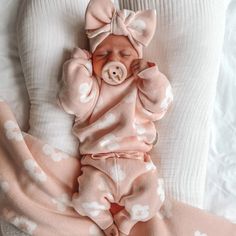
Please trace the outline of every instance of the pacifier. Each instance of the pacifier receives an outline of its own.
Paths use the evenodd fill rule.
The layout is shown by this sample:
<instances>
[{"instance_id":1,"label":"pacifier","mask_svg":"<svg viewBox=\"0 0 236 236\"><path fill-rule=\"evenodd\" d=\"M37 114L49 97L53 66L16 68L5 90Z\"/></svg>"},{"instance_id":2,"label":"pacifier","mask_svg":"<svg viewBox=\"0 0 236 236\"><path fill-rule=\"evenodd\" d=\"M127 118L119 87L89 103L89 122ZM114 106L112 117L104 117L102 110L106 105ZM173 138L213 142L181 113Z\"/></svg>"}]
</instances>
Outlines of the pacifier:
<instances>
[{"instance_id":1,"label":"pacifier","mask_svg":"<svg viewBox=\"0 0 236 236\"><path fill-rule=\"evenodd\" d=\"M120 62L116 61L112 61L105 64L105 65L102 70L102 79L106 82L111 85L116 85L120 84L126 79L127 75L127 70L125 66L125 65Z\"/></svg>"}]
</instances>

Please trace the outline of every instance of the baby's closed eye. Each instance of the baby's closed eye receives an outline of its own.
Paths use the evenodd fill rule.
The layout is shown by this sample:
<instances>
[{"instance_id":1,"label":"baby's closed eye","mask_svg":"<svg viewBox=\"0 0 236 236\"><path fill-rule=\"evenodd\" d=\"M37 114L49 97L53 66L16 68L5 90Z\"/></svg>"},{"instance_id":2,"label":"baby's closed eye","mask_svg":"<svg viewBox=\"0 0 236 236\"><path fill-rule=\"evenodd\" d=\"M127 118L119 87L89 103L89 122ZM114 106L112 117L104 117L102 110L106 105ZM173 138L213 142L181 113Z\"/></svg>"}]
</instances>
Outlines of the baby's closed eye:
<instances>
[{"instance_id":1,"label":"baby's closed eye","mask_svg":"<svg viewBox=\"0 0 236 236\"><path fill-rule=\"evenodd\" d=\"M107 51L103 51L98 53L94 56L100 57L104 57L108 55L108 52Z\"/></svg>"},{"instance_id":2,"label":"baby's closed eye","mask_svg":"<svg viewBox=\"0 0 236 236\"><path fill-rule=\"evenodd\" d=\"M131 52L129 51L121 51L120 55L121 53L121 56L127 57L131 56Z\"/></svg>"}]
</instances>

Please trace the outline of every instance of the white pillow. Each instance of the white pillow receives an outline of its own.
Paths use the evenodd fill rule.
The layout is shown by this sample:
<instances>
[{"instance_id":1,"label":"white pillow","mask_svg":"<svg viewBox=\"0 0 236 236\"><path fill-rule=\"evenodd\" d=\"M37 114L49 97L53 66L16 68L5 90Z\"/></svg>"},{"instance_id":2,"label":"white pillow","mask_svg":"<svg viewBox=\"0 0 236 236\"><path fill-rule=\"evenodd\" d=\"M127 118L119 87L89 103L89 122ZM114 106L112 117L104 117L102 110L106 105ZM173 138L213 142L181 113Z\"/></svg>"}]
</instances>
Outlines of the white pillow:
<instances>
[{"instance_id":1,"label":"white pillow","mask_svg":"<svg viewBox=\"0 0 236 236\"><path fill-rule=\"evenodd\" d=\"M0 15L1 15L0 26L0 85L0 97L7 101L11 108L16 118L21 129L25 131L28 129L28 117L29 101L27 92L22 71L20 60L18 53L16 33L16 29L17 11L21 0L1 0Z\"/></svg>"},{"instance_id":2,"label":"white pillow","mask_svg":"<svg viewBox=\"0 0 236 236\"><path fill-rule=\"evenodd\" d=\"M174 100L172 109L163 120L158 123L157 128L159 132L159 142L152 152L152 158L160 158L162 174L165 180L167 195L173 196L177 199L198 207L202 207L203 203L206 169L209 146L210 120L212 113L221 51L222 47L224 32L225 14L228 1L208 0L195 1L183 0L176 1L158 0L151 0L147 1L139 0L128 0L126 1L121 1L121 8L126 8L134 10L153 8L157 9L157 27L155 36L151 44L147 49L145 55L147 58L156 61L160 69L169 79L172 85L174 93Z\"/></svg>"},{"instance_id":3,"label":"white pillow","mask_svg":"<svg viewBox=\"0 0 236 236\"><path fill-rule=\"evenodd\" d=\"M73 47L78 45L83 48L87 48L88 44L84 31L84 14L89 0L72 0L68 1L62 0L53 1L35 0L29 1L23 0L19 16L18 33L19 52L24 73L26 85L29 95L31 107L30 108L30 121L29 119L30 128L29 133L73 155L77 153L78 141L72 134L72 128L74 117L67 114L59 108L56 102L56 98L59 87L59 82L61 75L61 68L64 61L65 61Z\"/></svg>"}]
</instances>

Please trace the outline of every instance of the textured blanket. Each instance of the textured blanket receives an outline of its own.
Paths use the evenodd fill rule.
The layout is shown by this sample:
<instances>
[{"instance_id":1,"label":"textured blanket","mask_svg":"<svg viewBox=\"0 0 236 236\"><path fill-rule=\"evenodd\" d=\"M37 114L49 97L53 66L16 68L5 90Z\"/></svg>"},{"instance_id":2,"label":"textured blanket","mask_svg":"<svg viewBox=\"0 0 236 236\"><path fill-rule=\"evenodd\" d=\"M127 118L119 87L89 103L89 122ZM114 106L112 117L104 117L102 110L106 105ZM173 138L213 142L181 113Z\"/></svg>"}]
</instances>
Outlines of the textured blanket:
<instances>
[{"instance_id":1,"label":"textured blanket","mask_svg":"<svg viewBox=\"0 0 236 236\"><path fill-rule=\"evenodd\" d=\"M3 100L0 100L0 187L1 191L0 200L0 217L30 235L51 236L93 236L103 235L103 232L91 221L86 217L80 216L73 208L71 204L71 197L78 187L77 184L77 178L80 174L80 164L78 159L69 155L26 133L21 132L16 121L14 116L9 107ZM139 222L132 230L130 235L141 236L145 235L166 236L232 236L236 235L236 225L229 222L223 219L209 214L199 209L194 208L182 203L170 199L166 199L155 217L147 222ZM113 215L121 209L113 206L111 211ZM161 187L156 191L163 191ZM158 193L164 196L164 192ZM142 210L140 214L146 214Z\"/></svg>"}]
</instances>

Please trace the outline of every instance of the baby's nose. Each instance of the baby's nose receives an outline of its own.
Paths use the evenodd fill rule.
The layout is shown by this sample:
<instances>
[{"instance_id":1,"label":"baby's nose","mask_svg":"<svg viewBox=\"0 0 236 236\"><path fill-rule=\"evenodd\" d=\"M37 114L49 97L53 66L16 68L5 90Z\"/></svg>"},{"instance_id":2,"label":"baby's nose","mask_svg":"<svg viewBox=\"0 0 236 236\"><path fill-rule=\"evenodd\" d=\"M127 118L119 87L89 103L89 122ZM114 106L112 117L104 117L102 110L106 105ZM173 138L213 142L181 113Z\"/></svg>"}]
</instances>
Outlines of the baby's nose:
<instances>
[{"instance_id":1,"label":"baby's nose","mask_svg":"<svg viewBox=\"0 0 236 236\"><path fill-rule=\"evenodd\" d=\"M119 61L120 60L119 56L115 53L110 53L108 59L108 61Z\"/></svg>"}]
</instances>

